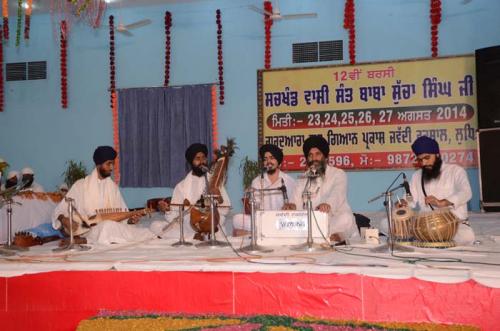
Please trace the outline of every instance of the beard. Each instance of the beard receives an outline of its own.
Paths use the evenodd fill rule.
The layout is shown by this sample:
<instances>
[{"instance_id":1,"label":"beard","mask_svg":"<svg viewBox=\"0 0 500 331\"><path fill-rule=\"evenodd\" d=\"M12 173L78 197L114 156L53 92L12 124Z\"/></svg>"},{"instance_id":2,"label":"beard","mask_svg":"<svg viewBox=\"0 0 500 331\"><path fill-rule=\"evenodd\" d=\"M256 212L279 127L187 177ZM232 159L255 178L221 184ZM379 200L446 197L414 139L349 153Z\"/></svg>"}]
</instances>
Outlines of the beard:
<instances>
[{"instance_id":1,"label":"beard","mask_svg":"<svg viewBox=\"0 0 500 331\"><path fill-rule=\"evenodd\" d=\"M425 182L428 182L439 177L442 164L442 160L440 157L436 157L436 159L432 167L426 168L428 167L422 167L422 175Z\"/></svg>"},{"instance_id":2,"label":"beard","mask_svg":"<svg viewBox=\"0 0 500 331\"><path fill-rule=\"evenodd\" d=\"M269 175L274 175L272 174L276 173L277 169L277 167L273 167L272 165L269 165L266 172Z\"/></svg>"},{"instance_id":3,"label":"beard","mask_svg":"<svg viewBox=\"0 0 500 331\"><path fill-rule=\"evenodd\" d=\"M104 179L111 176L111 172L108 172L102 169L103 168L98 168L98 171L101 178Z\"/></svg>"},{"instance_id":4,"label":"beard","mask_svg":"<svg viewBox=\"0 0 500 331\"><path fill-rule=\"evenodd\" d=\"M5 188L7 189L11 187L13 187L17 185L17 180L13 181L9 180L7 180L5 184Z\"/></svg>"},{"instance_id":5,"label":"beard","mask_svg":"<svg viewBox=\"0 0 500 331\"><path fill-rule=\"evenodd\" d=\"M201 166L205 166L206 168L206 164L201 164L198 166L191 165L193 175L198 176L196 177L201 177L206 173L202 170Z\"/></svg>"},{"instance_id":6,"label":"beard","mask_svg":"<svg viewBox=\"0 0 500 331\"><path fill-rule=\"evenodd\" d=\"M308 161L307 163L308 167L310 167L314 166L316 170L317 173L322 177L325 175L326 171L326 159L324 159L320 161Z\"/></svg>"},{"instance_id":7,"label":"beard","mask_svg":"<svg viewBox=\"0 0 500 331\"><path fill-rule=\"evenodd\" d=\"M27 188L31 187L32 183L33 185L34 179L33 177L32 177L28 179L23 181L23 184L24 182L23 188Z\"/></svg>"}]
</instances>

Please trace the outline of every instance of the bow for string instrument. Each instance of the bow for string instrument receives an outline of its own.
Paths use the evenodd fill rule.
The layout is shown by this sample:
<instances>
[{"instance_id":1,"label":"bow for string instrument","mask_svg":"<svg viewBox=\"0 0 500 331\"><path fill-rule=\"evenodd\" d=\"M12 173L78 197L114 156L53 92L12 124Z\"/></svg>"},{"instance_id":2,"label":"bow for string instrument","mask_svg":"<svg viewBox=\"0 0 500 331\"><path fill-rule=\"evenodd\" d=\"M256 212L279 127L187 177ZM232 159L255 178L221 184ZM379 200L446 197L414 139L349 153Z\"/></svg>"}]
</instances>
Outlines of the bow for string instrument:
<instances>
[{"instance_id":1,"label":"bow for string instrument","mask_svg":"<svg viewBox=\"0 0 500 331\"><path fill-rule=\"evenodd\" d=\"M207 194L218 195L216 199L217 203L224 203L221 195L220 194L220 188L224 185L226 178L229 160L234 153L235 143L233 139L228 139L226 145L215 151L216 161L211 164L210 171L211 175L208 182ZM195 232L194 239L203 241L205 237L209 237L211 232L211 226L212 216L214 219L214 232L217 232L220 219L220 216L217 208L215 208L214 216L211 214L210 207L210 199L205 199L202 195L201 200L201 207L195 206L190 210L190 222L191 226Z\"/></svg>"}]
</instances>

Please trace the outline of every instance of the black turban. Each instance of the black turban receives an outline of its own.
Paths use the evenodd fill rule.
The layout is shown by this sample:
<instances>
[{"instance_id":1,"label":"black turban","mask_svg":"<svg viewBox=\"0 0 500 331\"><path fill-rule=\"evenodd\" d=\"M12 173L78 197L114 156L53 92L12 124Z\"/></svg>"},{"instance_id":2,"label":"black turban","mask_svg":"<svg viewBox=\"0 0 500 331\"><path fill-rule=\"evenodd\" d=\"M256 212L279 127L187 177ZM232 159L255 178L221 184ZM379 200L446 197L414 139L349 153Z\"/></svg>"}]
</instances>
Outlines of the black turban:
<instances>
[{"instance_id":1,"label":"black turban","mask_svg":"<svg viewBox=\"0 0 500 331\"><path fill-rule=\"evenodd\" d=\"M328 158L329 152L329 145L327 141L321 136L314 135L306 139L303 145L303 152L305 157L307 158L310 150L313 148L318 148L326 158Z\"/></svg>"},{"instance_id":2,"label":"black turban","mask_svg":"<svg viewBox=\"0 0 500 331\"><path fill-rule=\"evenodd\" d=\"M110 160L114 160L116 158L117 154L113 147L109 146L98 146L94 152L93 157L94 163L97 165L103 164L105 162Z\"/></svg>"},{"instance_id":3,"label":"black turban","mask_svg":"<svg viewBox=\"0 0 500 331\"><path fill-rule=\"evenodd\" d=\"M283 153L281 149L277 146L273 144L265 144L264 146L263 144L259 150L259 153L260 157L263 161L265 153L268 152L272 154L274 158L278 161L278 164L281 164L283 160Z\"/></svg>"},{"instance_id":4,"label":"black turban","mask_svg":"<svg viewBox=\"0 0 500 331\"><path fill-rule=\"evenodd\" d=\"M185 153L185 157L188 163L191 164L197 153L201 152L207 156L208 154L208 149L206 145L204 144L199 143L195 143L190 145L187 149Z\"/></svg>"}]
</instances>

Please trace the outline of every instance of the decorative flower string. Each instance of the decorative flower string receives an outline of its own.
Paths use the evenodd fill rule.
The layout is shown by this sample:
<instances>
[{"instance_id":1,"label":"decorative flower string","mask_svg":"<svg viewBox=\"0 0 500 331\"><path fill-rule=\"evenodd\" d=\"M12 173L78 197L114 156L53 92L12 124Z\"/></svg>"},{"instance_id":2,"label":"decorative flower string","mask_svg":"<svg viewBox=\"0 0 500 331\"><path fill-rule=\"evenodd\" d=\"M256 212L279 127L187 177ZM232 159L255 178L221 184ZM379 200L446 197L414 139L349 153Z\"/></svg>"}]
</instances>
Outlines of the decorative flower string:
<instances>
[{"instance_id":1,"label":"decorative flower string","mask_svg":"<svg viewBox=\"0 0 500 331\"><path fill-rule=\"evenodd\" d=\"M112 109L113 107L113 94L115 91L116 86L115 75L115 48L114 25L114 16L110 14L109 19L109 36L110 40L109 51L110 78L110 88L109 86L110 94L110 100L111 104L110 105Z\"/></svg>"},{"instance_id":2,"label":"decorative flower string","mask_svg":"<svg viewBox=\"0 0 500 331\"><path fill-rule=\"evenodd\" d=\"M67 79L67 25L65 20L62 20L60 26L60 66L61 74L60 72L61 78L61 105L65 110L68 106L68 102Z\"/></svg>"},{"instance_id":3,"label":"decorative flower string","mask_svg":"<svg viewBox=\"0 0 500 331\"><path fill-rule=\"evenodd\" d=\"M26 0L25 19L24 35L24 39L27 40L29 39L30 31L30 25L32 10L32 0Z\"/></svg>"},{"instance_id":4,"label":"decorative flower string","mask_svg":"<svg viewBox=\"0 0 500 331\"><path fill-rule=\"evenodd\" d=\"M221 13L220 9L217 9L216 12L217 33L218 55L218 62L219 84L219 102L222 106L224 103L225 96L224 93L224 88L223 65L223 57L222 30Z\"/></svg>"},{"instance_id":5,"label":"decorative flower string","mask_svg":"<svg viewBox=\"0 0 500 331\"><path fill-rule=\"evenodd\" d=\"M218 142L217 144L218 138L217 116L217 99L216 86L212 84L211 91L211 104L212 126L212 144L213 150L217 150L218 148Z\"/></svg>"},{"instance_id":6,"label":"decorative flower string","mask_svg":"<svg viewBox=\"0 0 500 331\"><path fill-rule=\"evenodd\" d=\"M271 67L271 28L273 24L273 20L271 19L269 15L265 15L264 21L265 29L265 58L264 65L265 69L270 69ZM272 5L271 1L264 1L264 10L267 12L272 13L273 8Z\"/></svg>"},{"instance_id":7,"label":"decorative flower string","mask_svg":"<svg viewBox=\"0 0 500 331\"><path fill-rule=\"evenodd\" d=\"M172 20L172 16L171 12L167 11L165 13L164 25L165 23L165 33L166 37L165 46L165 67L164 86L166 87L169 85L170 75L171 51L171 34Z\"/></svg>"},{"instance_id":8,"label":"decorative flower string","mask_svg":"<svg viewBox=\"0 0 500 331\"><path fill-rule=\"evenodd\" d=\"M3 35L4 34L0 33L0 112L3 112L4 108L4 89L3 60Z\"/></svg>"},{"instance_id":9,"label":"decorative flower string","mask_svg":"<svg viewBox=\"0 0 500 331\"><path fill-rule=\"evenodd\" d=\"M438 57L438 27L441 22L442 15L441 0L430 0L430 10L431 32L431 45L432 57Z\"/></svg>"},{"instance_id":10,"label":"decorative flower string","mask_svg":"<svg viewBox=\"0 0 500 331\"><path fill-rule=\"evenodd\" d=\"M355 7L354 0L345 0L344 19L344 29L348 30L349 36L349 56L350 64L356 64L356 55L355 46L356 42L355 25Z\"/></svg>"},{"instance_id":11,"label":"decorative flower string","mask_svg":"<svg viewBox=\"0 0 500 331\"><path fill-rule=\"evenodd\" d=\"M16 42L15 44L17 48L20 44L21 31L23 7L22 2L22 0L18 0L17 17L16 36Z\"/></svg>"},{"instance_id":12,"label":"decorative flower string","mask_svg":"<svg viewBox=\"0 0 500 331\"><path fill-rule=\"evenodd\" d=\"M119 140L118 111L117 104L116 91L111 92L112 111L113 131L113 138L114 148L117 152L117 156L114 162L114 181L118 184L120 180L120 161L119 154L120 156Z\"/></svg>"},{"instance_id":13,"label":"decorative flower string","mask_svg":"<svg viewBox=\"0 0 500 331\"><path fill-rule=\"evenodd\" d=\"M9 38L9 28L8 9L8 0L2 0L2 5L3 25L3 39L8 40Z\"/></svg>"}]
</instances>

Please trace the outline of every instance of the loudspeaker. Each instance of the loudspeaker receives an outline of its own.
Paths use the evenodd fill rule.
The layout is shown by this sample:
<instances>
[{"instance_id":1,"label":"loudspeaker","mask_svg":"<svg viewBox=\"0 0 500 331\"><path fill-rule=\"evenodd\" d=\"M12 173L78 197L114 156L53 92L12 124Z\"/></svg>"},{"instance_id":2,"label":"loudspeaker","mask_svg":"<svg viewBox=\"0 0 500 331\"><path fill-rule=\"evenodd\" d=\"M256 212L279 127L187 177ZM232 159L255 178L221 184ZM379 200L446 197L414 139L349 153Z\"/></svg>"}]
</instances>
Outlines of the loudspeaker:
<instances>
[{"instance_id":1,"label":"loudspeaker","mask_svg":"<svg viewBox=\"0 0 500 331\"><path fill-rule=\"evenodd\" d=\"M498 127L500 127L500 46L496 46L475 50L476 67L477 96L478 112L478 125L479 129Z\"/></svg>"},{"instance_id":2,"label":"loudspeaker","mask_svg":"<svg viewBox=\"0 0 500 331\"><path fill-rule=\"evenodd\" d=\"M498 143L500 140L500 128L493 128L491 129L487 129L479 130L478 134L479 150L480 175L481 201L481 208L488 212L496 212L500 211L500 171L499 167L500 163L500 148L498 148Z\"/></svg>"}]
</instances>

